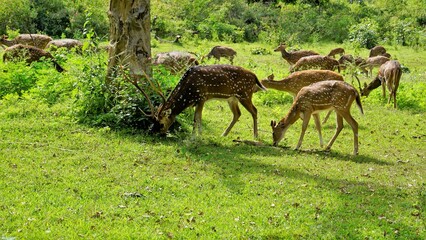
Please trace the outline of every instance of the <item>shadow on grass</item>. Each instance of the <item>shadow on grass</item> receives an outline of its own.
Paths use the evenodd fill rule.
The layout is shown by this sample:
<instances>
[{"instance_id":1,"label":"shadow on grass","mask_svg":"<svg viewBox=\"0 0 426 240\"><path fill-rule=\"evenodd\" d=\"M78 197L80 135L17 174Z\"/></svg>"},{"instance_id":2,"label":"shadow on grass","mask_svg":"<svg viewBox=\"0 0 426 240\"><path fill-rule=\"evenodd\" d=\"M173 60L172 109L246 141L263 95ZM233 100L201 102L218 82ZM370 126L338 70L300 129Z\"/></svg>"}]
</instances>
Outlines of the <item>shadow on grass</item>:
<instances>
[{"instance_id":1,"label":"shadow on grass","mask_svg":"<svg viewBox=\"0 0 426 240\"><path fill-rule=\"evenodd\" d=\"M317 189L314 191L326 192L330 191L340 200L336 202L336 208L329 212L322 212L322 217L316 220L321 229L317 236L325 234L329 236L360 239L366 237L361 229L365 229L382 231L382 236L391 235L395 237L419 238L419 229L403 222L395 220L395 215L402 214L407 218L413 218L412 212L416 209L408 209L400 214L397 209L402 208L411 202L417 201L408 195L407 190L377 182L368 180L368 176L353 179L347 179L342 171L341 177L331 178L324 174L318 174L302 167L298 169L295 165L289 166L273 163L264 163L271 160L258 160L258 158L293 158L298 161L297 156L313 155L318 161L349 161L362 164L367 163L385 166L392 166L393 164L366 155L354 156L342 153L311 150L296 151L287 147L257 146L250 146L243 144L238 144L231 146L218 143L202 143L192 144L182 147L182 154L186 154L196 161L214 165L217 173L220 177L222 183L236 195L242 194L249 183L245 179L248 173L262 174L284 179L292 179L309 183ZM338 230L332 219L339 219ZM389 209L389 205L396 206L396 209ZM321 198L316 200L321 202Z\"/></svg>"}]
</instances>

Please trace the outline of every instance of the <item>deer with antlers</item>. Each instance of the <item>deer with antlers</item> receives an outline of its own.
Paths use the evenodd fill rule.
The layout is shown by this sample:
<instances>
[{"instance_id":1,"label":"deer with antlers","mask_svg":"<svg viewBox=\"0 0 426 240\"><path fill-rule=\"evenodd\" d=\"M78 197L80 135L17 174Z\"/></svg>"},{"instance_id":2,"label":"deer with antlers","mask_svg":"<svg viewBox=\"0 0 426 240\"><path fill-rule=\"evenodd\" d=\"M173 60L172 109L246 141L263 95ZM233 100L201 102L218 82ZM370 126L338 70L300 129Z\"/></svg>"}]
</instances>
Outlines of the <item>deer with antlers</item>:
<instances>
[{"instance_id":1,"label":"deer with antlers","mask_svg":"<svg viewBox=\"0 0 426 240\"><path fill-rule=\"evenodd\" d=\"M163 99L163 104L156 110L143 89L137 85L137 81L131 81L145 96L151 109L151 114L145 114L153 119L154 125L153 130L162 133L166 133L175 120L176 116L188 107L195 106L193 133L194 137L197 131L201 136L202 128L201 124L202 112L205 102L212 99L226 99L233 114L233 119L221 136L226 136L230 131L238 120L241 114L238 104L239 101L247 111L251 113L253 120L253 127L254 137L258 138L257 119L257 110L252 102L252 96L258 89L267 90L260 82L254 73L238 66L226 65L210 65L208 66L195 66L190 68L182 77L180 81L167 99L162 95L160 90L157 91Z\"/></svg>"},{"instance_id":2,"label":"deer with antlers","mask_svg":"<svg viewBox=\"0 0 426 240\"><path fill-rule=\"evenodd\" d=\"M354 135L354 149L353 154L358 155L358 124L350 114L350 109L353 102L355 100L362 114L363 112L360 97L356 89L348 83L341 81L328 80L315 83L301 89L297 95L287 115L277 123L275 121L271 121L271 125L273 133L273 145L277 146L280 141L284 138L284 135L290 126L300 118L303 120L302 129L301 134L296 149L299 149L302 143L304 135L308 125L311 115L318 115L318 112L326 110L333 109L336 111L336 121L337 125L335 134L329 142L325 150L330 150L334 142L343 128L343 118L351 125ZM314 117L319 134L321 148L323 145L323 141L320 130L320 125L319 121L317 122L318 117Z\"/></svg>"}]
</instances>

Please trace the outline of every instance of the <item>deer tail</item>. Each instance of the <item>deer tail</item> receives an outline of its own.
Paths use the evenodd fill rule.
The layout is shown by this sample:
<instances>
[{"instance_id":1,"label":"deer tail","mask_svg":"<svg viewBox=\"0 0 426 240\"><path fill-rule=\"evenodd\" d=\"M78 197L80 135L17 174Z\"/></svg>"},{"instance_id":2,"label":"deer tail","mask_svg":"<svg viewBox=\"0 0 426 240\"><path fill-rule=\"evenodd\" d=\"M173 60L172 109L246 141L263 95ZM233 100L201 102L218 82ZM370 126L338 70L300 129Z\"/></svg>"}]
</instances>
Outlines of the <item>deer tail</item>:
<instances>
[{"instance_id":1,"label":"deer tail","mask_svg":"<svg viewBox=\"0 0 426 240\"><path fill-rule=\"evenodd\" d=\"M257 77L258 76L255 76L256 86L257 84L258 88L264 91L267 91L267 88L264 86L263 85L259 80Z\"/></svg>"}]
</instances>

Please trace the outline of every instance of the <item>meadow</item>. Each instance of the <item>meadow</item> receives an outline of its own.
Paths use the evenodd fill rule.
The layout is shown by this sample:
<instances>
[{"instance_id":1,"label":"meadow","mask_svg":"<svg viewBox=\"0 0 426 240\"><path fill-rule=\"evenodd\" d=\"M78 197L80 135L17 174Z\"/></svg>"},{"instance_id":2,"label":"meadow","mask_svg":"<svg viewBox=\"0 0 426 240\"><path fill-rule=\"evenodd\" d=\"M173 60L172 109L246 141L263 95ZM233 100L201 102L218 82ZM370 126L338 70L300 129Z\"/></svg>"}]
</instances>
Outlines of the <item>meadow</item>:
<instances>
[{"instance_id":1,"label":"meadow","mask_svg":"<svg viewBox=\"0 0 426 240\"><path fill-rule=\"evenodd\" d=\"M19 65L0 63L0 78L15 74L17 79L27 79L29 73L37 75L35 85L21 94L5 94L0 102L0 239L272 239L426 239L426 81L426 50L397 46L386 46L389 52L409 70L403 74L398 95L398 108L394 109L381 95L380 87L362 100L365 115L361 115L356 107L352 107L352 114L359 124L360 147L358 156L352 156L353 134L347 123L329 153L322 150L312 120L299 151L294 150L301 130L301 121L296 122L287 132L284 140L276 147L272 146L270 121L283 118L291 106L292 98L289 94L272 90L255 93L254 103L258 110L259 136L262 146L254 146L233 140L253 140L251 115L242 107L242 116L227 137L220 136L232 117L226 102L212 101L206 104L203 114L203 136L191 139L193 108L178 116L179 127L165 137L154 136L135 128L115 129L108 126L96 127L78 122L75 118L74 102L79 90L78 85L85 76L87 61L105 61L107 53L100 53L89 60L78 54L60 54L67 73L58 74L47 64ZM153 42L152 54L173 50L185 50L204 55L216 44L224 44L232 47L238 51L234 64L252 70L261 80L273 72L278 80L288 75L288 66L278 53L273 52L274 45L255 43L213 43L199 40L179 45ZM315 50L323 54L337 46L331 43L314 43L296 47ZM335 124L333 115L323 127L323 135L326 142L334 134ZM349 53L367 57L368 50L341 45ZM356 85L351 76L346 75L346 81ZM170 76L170 80L174 85L180 78ZM361 83L372 79L361 76Z\"/></svg>"}]
</instances>

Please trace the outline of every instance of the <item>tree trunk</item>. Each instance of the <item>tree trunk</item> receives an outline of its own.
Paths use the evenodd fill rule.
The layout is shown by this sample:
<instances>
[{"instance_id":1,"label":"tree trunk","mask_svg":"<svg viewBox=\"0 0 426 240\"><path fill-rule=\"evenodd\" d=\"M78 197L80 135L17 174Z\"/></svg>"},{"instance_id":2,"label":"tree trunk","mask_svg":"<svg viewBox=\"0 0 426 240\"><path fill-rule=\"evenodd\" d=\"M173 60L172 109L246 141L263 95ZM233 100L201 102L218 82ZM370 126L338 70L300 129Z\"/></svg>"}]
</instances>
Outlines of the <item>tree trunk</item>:
<instances>
[{"instance_id":1,"label":"tree trunk","mask_svg":"<svg viewBox=\"0 0 426 240\"><path fill-rule=\"evenodd\" d=\"M110 34L109 55L107 75L106 83L109 84L114 77L117 67L123 66L130 71L131 76L143 76L145 73L151 76L150 61L151 56L150 33L150 0L110 0L110 8L108 13L110 21Z\"/></svg>"}]
</instances>

